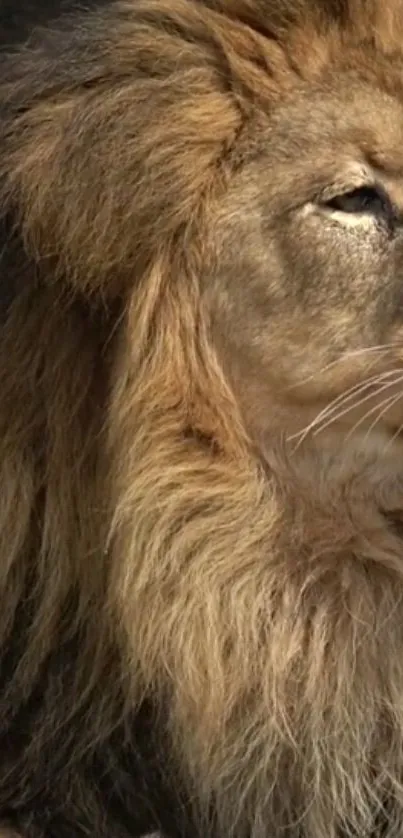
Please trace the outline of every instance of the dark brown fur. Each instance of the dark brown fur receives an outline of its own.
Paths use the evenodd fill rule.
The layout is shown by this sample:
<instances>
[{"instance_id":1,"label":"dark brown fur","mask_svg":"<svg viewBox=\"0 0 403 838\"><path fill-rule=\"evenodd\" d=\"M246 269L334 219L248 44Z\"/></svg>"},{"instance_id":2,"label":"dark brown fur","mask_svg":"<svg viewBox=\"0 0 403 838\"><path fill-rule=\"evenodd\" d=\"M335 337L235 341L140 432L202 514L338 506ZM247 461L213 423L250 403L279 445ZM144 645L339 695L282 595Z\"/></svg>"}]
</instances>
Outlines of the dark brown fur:
<instances>
[{"instance_id":1,"label":"dark brown fur","mask_svg":"<svg viewBox=\"0 0 403 838\"><path fill-rule=\"evenodd\" d=\"M399 837L403 829L403 553L400 523L403 508L401 443L395 433L401 424L403 241L400 233L403 204L403 8L400 2L128 0L64 18L33 33L28 46L0 55L0 198L4 241L1 266L0 400L0 691L0 815L25 838L130 838L158 828L169 838L279 838ZM374 173L393 199L391 222L352 227L322 206L326 189L345 191ZM317 415L366 382L377 374L369 406L358 402L316 437ZM397 399L385 410L383 382Z\"/></svg>"}]
</instances>

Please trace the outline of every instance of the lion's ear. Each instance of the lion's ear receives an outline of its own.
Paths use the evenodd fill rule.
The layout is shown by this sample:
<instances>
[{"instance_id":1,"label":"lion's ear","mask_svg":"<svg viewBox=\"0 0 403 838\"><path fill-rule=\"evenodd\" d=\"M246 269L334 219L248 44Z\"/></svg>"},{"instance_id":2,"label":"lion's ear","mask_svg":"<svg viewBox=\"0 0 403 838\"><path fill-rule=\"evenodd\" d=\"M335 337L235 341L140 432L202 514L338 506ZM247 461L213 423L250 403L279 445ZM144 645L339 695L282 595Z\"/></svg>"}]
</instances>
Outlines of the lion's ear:
<instances>
[{"instance_id":1,"label":"lion's ear","mask_svg":"<svg viewBox=\"0 0 403 838\"><path fill-rule=\"evenodd\" d=\"M314 31L318 35L325 35L329 30L341 28L350 30L359 41L361 35L367 40L369 31L372 25L374 38L382 48L391 49L401 49L403 33L403 9L401 0L342 0L205 0L205 4L222 12L232 19L245 23L252 29L281 42L287 42L291 30L298 29Z\"/></svg>"},{"instance_id":2,"label":"lion's ear","mask_svg":"<svg viewBox=\"0 0 403 838\"><path fill-rule=\"evenodd\" d=\"M28 254L46 270L70 279L88 290L95 291L135 255L136 242L132 238L130 225L132 173L128 168L128 154L125 148L124 129L118 127L120 118L124 116L123 103L112 106L110 90L103 101L82 91L43 97L10 122L8 136L1 150L1 163L3 179L2 202L14 218Z\"/></svg>"},{"instance_id":3,"label":"lion's ear","mask_svg":"<svg viewBox=\"0 0 403 838\"><path fill-rule=\"evenodd\" d=\"M280 41L288 36L290 29L315 22L319 25L324 22L342 23L350 17L352 4L362 3L362 0L205 0L206 4L225 13L229 17L247 24L252 29L266 36Z\"/></svg>"},{"instance_id":4,"label":"lion's ear","mask_svg":"<svg viewBox=\"0 0 403 838\"><path fill-rule=\"evenodd\" d=\"M159 4L153 21L152 3L124 7L126 17L120 21L118 12L110 20L100 14L85 14L79 36L43 34L37 47L31 45L12 57L0 58L0 97L5 104L0 129L0 200L15 216L30 255L87 290L120 291L123 281L146 268L167 241L194 215L201 196L215 178L217 161L239 126L239 116L216 64L216 53L203 50L196 40L180 38L173 24L183 8L197 18L197 7L179 2L166 4L166 16L173 16L169 27ZM181 74L177 71L178 49L181 57Z\"/></svg>"}]
</instances>

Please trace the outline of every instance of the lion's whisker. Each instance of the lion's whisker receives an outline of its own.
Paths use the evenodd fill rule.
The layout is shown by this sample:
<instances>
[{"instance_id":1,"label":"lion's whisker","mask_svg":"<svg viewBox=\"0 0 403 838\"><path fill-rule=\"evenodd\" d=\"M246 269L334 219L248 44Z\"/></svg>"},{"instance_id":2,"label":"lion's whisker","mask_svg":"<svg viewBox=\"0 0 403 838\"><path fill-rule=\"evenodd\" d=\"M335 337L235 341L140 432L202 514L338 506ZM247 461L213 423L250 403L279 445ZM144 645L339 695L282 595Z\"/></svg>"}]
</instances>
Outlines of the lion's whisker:
<instances>
[{"instance_id":1,"label":"lion's whisker","mask_svg":"<svg viewBox=\"0 0 403 838\"><path fill-rule=\"evenodd\" d=\"M299 446L309 433L315 429L323 420L327 419L341 407L355 398L370 387L374 388L378 383L382 384L385 379L397 376L396 380L394 379L384 386L389 387L398 382L402 374L400 370L395 369L384 373L378 374L364 381L354 385L343 393L338 395L332 402L320 411L314 419L301 431L289 437L289 441L295 439L299 439ZM362 402L357 402L348 409L351 409ZM367 398L376 395L372 391Z\"/></svg>"},{"instance_id":2,"label":"lion's whisker","mask_svg":"<svg viewBox=\"0 0 403 838\"><path fill-rule=\"evenodd\" d=\"M403 382L403 376L402 374L395 380L389 381L377 390L366 395L357 402L353 402L349 407L339 412L329 420L314 431L315 435L324 430L341 419L344 416L348 414L352 410L360 407L372 398L376 397L389 388Z\"/></svg>"},{"instance_id":3,"label":"lion's whisker","mask_svg":"<svg viewBox=\"0 0 403 838\"><path fill-rule=\"evenodd\" d=\"M350 351L346 353L341 357L333 360L313 373L301 379L295 384L290 385L288 390L292 390L305 384L339 365L343 364L362 355L374 355L377 357L372 357L369 362L371 366L380 358L378 357L386 354L392 349L396 348L393 342L381 345L376 345Z\"/></svg>"},{"instance_id":4,"label":"lion's whisker","mask_svg":"<svg viewBox=\"0 0 403 838\"><path fill-rule=\"evenodd\" d=\"M377 414L375 419L367 430L364 436L364 442L368 440L370 434L376 427L380 420L390 408L394 406L403 396L403 392L401 393L392 395L383 400L380 404L373 407L362 416L349 431L346 437L346 441L352 436L365 421L369 417L375 413Z\"/></svg>"}]
</instances>

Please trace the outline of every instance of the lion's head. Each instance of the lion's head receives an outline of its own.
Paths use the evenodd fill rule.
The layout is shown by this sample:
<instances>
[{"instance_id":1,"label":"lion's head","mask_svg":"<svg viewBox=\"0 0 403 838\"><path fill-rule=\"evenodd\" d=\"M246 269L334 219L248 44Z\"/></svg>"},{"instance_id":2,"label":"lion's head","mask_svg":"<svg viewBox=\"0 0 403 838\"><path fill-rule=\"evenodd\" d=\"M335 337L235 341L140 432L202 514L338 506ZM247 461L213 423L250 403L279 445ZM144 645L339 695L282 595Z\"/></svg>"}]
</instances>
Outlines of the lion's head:
<instances>
[{"instance_id":1,"label":"lion's head","mask_svg":"<svg viewBox=\"0 0 403 838\"><path fill-rule=\"evenodd\" d=\"M0 363L0 581L1 601L0 814L30 835L85 835L130 836L135 799L142 827L217 838L315 838L398 836L403 829L403 585L401 425L403 417L403 3L393 0L125 0L74 13L35 31L26 45L0 55L0 192L2 224ZM145 706L153 733L152 758L139 734ZM176 793L187 812L185 829ZM161 788L171 799L168 818Z\"/></svg>"}]
</instances>

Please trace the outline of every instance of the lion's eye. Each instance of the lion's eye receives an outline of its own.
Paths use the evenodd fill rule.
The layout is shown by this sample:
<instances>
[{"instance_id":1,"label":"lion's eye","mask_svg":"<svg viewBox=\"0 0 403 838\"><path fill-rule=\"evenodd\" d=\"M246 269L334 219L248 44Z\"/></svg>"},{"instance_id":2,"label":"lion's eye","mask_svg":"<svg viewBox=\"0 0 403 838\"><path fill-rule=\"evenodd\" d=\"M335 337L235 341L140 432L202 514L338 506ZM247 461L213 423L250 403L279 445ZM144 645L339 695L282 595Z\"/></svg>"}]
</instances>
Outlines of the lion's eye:
<instances>
[{"instance_id":1,"label":"lion's eye","mask_svg":"<svg viewBox=\"0 0 403 838\"><path fill-rule=\"evenodd\" d=\"M376 217L380 217L389 221L394 216L394 208L385 190L378 186L367 186L359 187L345 193L337 195L326 201L325 206L332 210L348 214L370 214Z\"/></svg>"}]
</instances>

